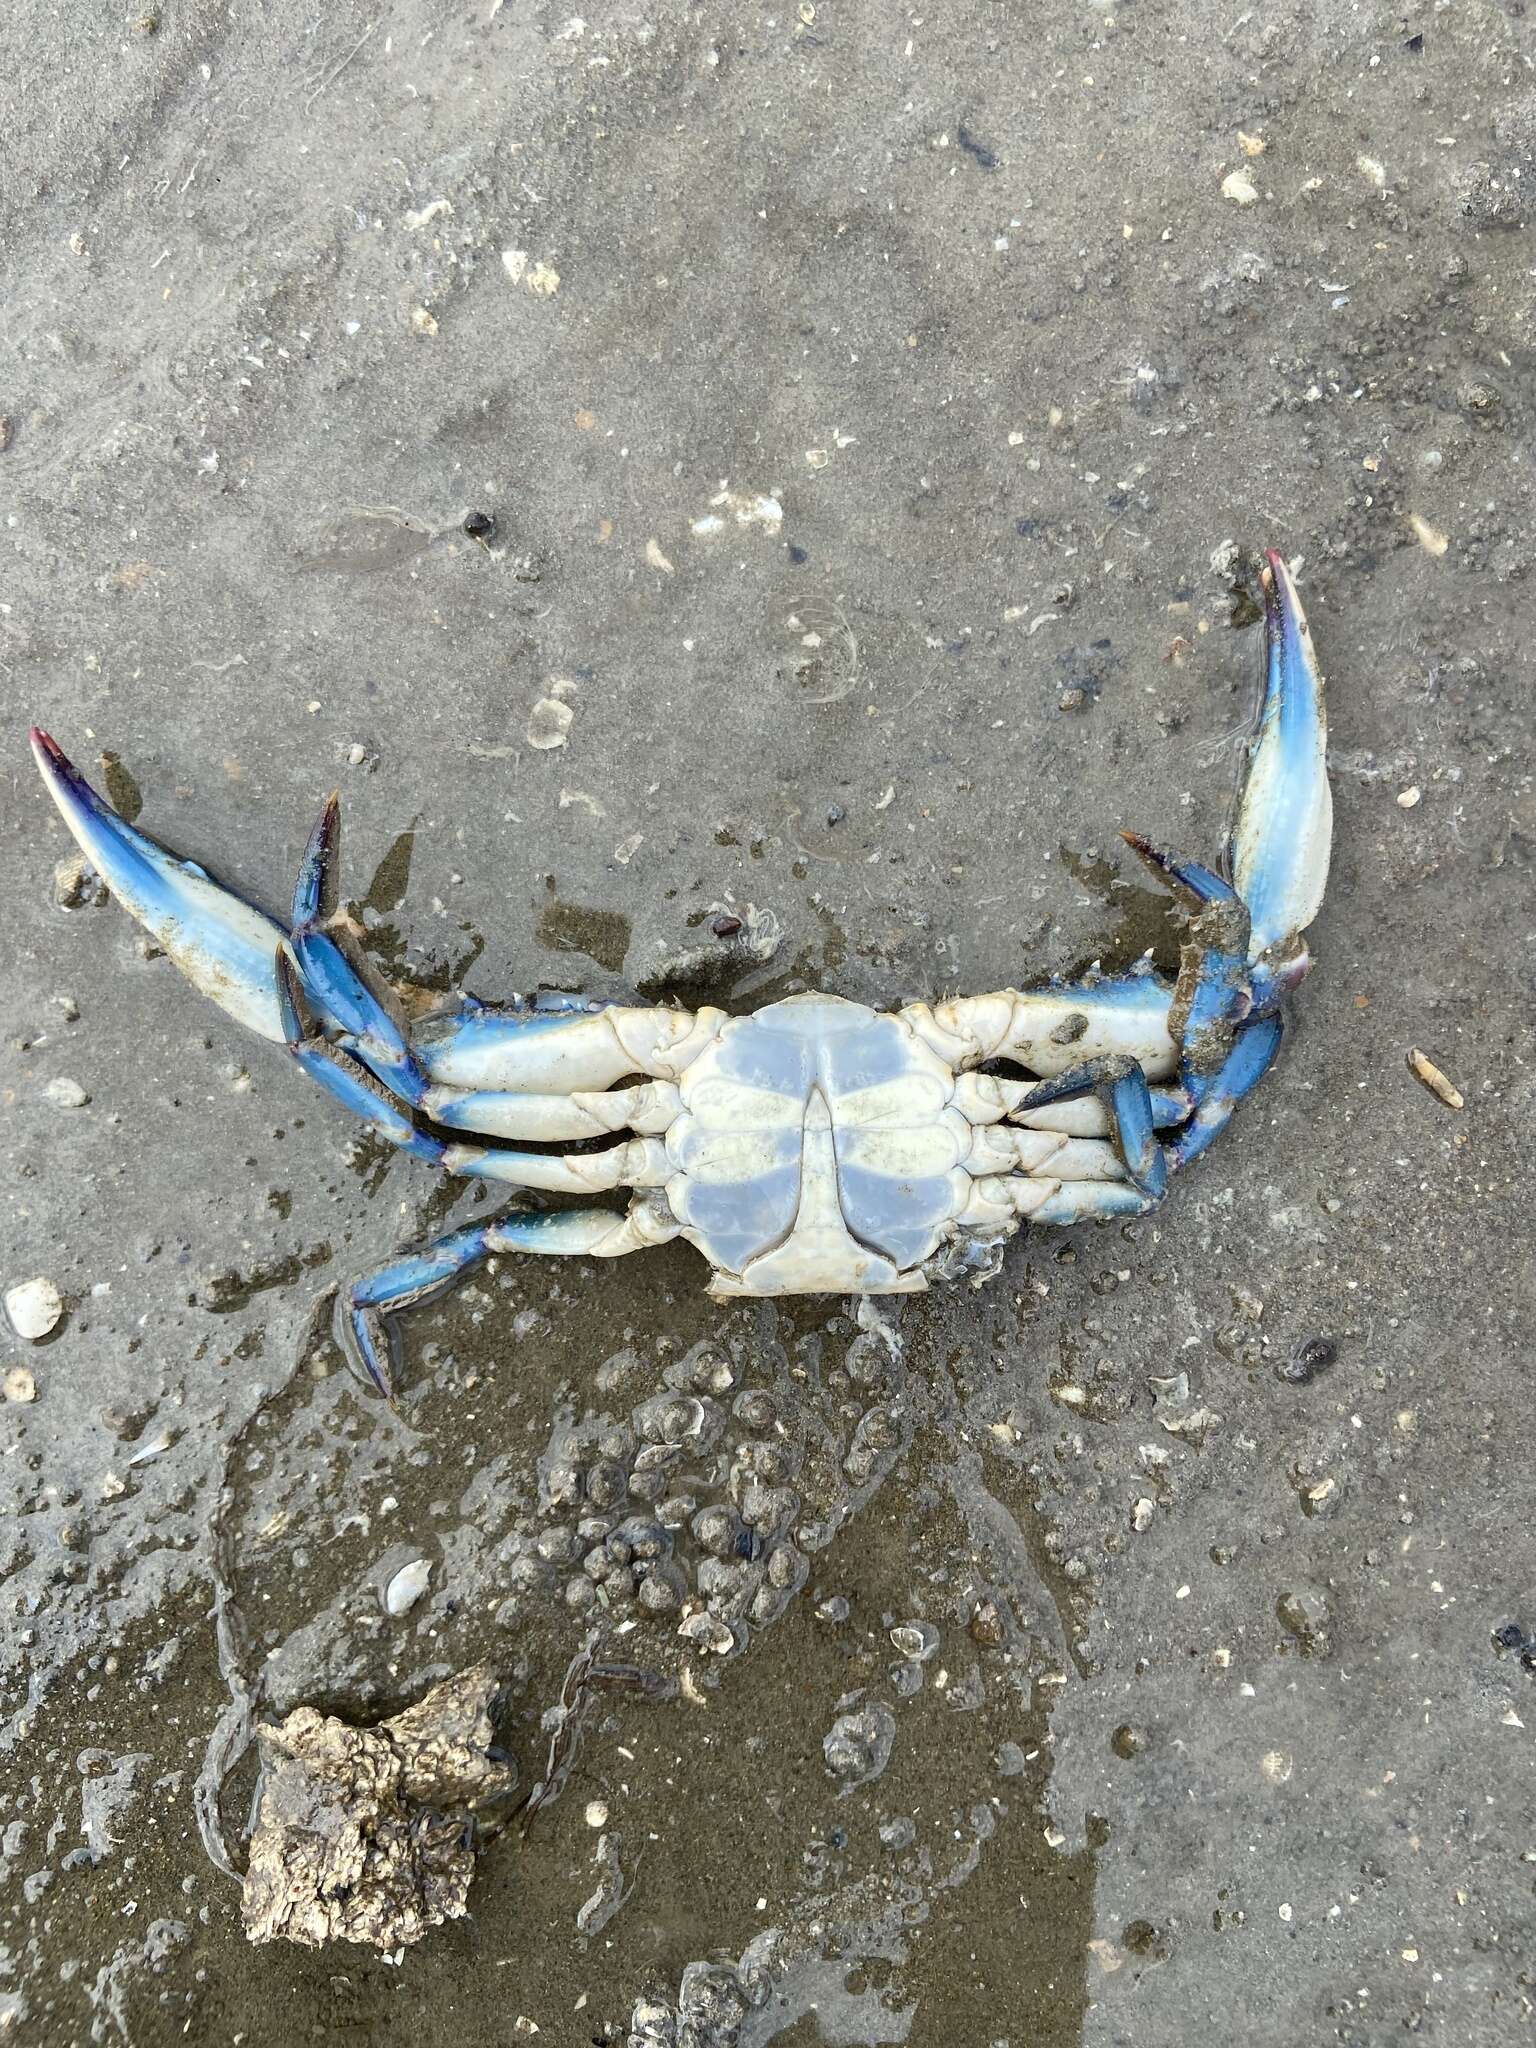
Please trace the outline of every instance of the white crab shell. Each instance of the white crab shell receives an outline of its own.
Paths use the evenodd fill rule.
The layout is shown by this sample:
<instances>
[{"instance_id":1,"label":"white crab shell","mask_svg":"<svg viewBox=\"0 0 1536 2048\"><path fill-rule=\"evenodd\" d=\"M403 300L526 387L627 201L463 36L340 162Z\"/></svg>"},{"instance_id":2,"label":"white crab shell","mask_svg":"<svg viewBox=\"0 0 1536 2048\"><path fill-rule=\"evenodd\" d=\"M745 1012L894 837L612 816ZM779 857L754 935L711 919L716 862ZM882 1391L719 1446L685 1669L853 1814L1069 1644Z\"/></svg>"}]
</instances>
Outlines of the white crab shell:
<instances>
[{"instance_id":1,"label":"white crab shell","mask_svg":"<svg viewBox=\"0 0 1536 2048\"><path fill-rule=\"evenodd\" d=\"M919 1267L935 1251L969 1197L972 1177L962 1168L974 1135L968 1120L952 1103L957 1076L944 1060L920 1041L905 1018L841 998L812 993L796 996L728 1022L679 1079L682 1112L666 1133L667 1155L675 1170L665 1189L671 1210L715 1268L714 1293L759 1295L804 1291L875 1293L919 1290L927 1284Z\"/></svg>"}]
</instances>

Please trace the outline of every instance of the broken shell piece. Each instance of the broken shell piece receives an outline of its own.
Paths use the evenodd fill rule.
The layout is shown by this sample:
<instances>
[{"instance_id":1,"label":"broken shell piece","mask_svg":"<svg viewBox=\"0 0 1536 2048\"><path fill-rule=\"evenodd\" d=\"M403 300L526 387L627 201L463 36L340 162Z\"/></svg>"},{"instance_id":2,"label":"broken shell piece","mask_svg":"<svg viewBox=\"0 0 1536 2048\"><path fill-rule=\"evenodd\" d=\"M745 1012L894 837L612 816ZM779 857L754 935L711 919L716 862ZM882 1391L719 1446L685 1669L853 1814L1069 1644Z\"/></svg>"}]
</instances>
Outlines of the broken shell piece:
<instances>
[{"instance_id":1,"label":"broken shell piece","mask_svg":"<svg viewBox=\"0 0 1536 2048\"><path fill-rule=\"evenodd\" d=\"M389 1580L384 1593L384 1604L388 1613L397 1618L404 1616L416 1605L426 1591L430 1581L431 1565L427 1559L417 1558L399 1569Z\"/></svg>"},{"instance_id":2,"label":"broken shell piece","mask_svg":"<svg viewBox=\"0 0 1536 2048\"><path fill-rule=\"evenodd\" d=\"M244 1889L243 1920L252 1942L285 1939L313 1947L344 1939L388 1951L419 1940L433 1926L464 1914L474 1861L473 1814L507 1797L516 1788L517 1768L494 1749L499 1680L491 1668L480 1665L442 1683L412 1707L373 1728L355 1728L308 1705L258 1732L263 1776Z\"/></svg>"},{"instance_id":3,"label":"broken shell piece","mask_svg":"<svg viewBox=\"0 0 1536 2048\"><path fill-rule=\"evenodd\" d=\"M693 1642L701 1649L722 1656L730 1654L736 1647L736 1639L731 1627L717 1617L701 1611L687 1617L680 1625L678 1635Z\"/></svg>"},{"instance_id":4,"label":"broken shell piece","mask_svg":"<svg viewBox=\"0 0 1536 2048\"><path fill-rule=\"evenodd\" d=\"M25 1340L35 1342L47 1336L57 1325L63 1313L63 1302L57 1287L47 1277L37 1277L13 1286L4 1293L4 1306L6 1317L15 1333Z\"/></svg>"},{"instance_id":5,"label":"broken shell piece","mask_svg":"<svg viewBox=\"0 0 1536 2048\"><path fill-rule=\"evenodd\" d=\"M1408 1052L1406 1063L1411 1074L1443 1104L1454 1111L1464 1108L1464 1096L1443 1072L1417 1047Z\"/></svg>"},{"instance_id":6,"label":"broken shell piece","mask_svg":"<svg viewBox=\"0 0 1536 2048\"><path fill-rule=\"evenodd\" d=\"M572 708L557 697L545 696L538 699L532 708L527 729L527 739L530 746L537 750L551 750L565 746L573 717Z\"/></svg>"},{"instance_id":7,"label":"broken shell piece","mask_svg":"<svg viewBox=\"0 0 1536 2048\"><path fill-rule=\"evenodd\" d=\"M924 1662L931 1658L939 1645L939 1632L932 1624L920 1621L895 1626L890 1632L890 1639L893 1645L904 1658L917 1662Z\"/></svg>"}]
</instances>

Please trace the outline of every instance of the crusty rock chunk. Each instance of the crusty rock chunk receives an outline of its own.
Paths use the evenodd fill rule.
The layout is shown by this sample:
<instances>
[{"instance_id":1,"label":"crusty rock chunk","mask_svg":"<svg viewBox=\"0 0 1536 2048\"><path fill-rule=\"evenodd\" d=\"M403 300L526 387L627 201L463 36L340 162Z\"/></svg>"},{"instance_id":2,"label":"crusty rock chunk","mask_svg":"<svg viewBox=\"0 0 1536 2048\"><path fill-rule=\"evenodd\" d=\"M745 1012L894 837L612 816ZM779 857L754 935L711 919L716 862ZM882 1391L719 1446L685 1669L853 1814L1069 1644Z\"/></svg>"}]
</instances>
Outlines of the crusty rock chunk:
<instances>
[{"instance_id":1,"label":"crusty rock chunk","mask_svg":"<svg viewBox=\"0 0 1536 2048\"><path fill-rule=\"evenodd\" d=\"M516 1766L495 1750L495 1709L500 1681L487 1666L477 1666L442 1683L405 1711L371 1728L357 1728L307 1705L257 1732L264 1776L244 1887L243 1918L252 1942L285 1939L315 1947L343 1939L388 1950L420 1940L431 1927L465 1912L475 1855L473 1816L508 1797L516 1785Z\"/></svg>"}]
</instances>

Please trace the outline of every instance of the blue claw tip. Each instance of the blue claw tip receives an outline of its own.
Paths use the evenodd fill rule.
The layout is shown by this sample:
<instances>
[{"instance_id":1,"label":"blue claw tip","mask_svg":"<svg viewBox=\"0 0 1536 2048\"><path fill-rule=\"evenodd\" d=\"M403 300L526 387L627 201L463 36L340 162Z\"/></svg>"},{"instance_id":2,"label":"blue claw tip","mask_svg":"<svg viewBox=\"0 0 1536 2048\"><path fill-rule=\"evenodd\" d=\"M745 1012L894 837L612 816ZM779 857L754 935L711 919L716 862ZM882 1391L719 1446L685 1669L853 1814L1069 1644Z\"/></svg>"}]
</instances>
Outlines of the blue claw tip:
<instances>
[{"instance_id":1,"label":"blue claw tip","mask_svg":"<svg viewBox=\"0 0 1536 2048\"><path fill-rule=\"evenodd\" d=\"M1187 907L1198 908L1214 902L1230 902L1236 900L1236 891L1215 872L1198 862L1157 846L1139 834L1122 830L1120 837Z\"/></svg>"},{"instance_id":2,"label":"blue claw tip","mask_svg":"<svg viewBox=\"0 0 1536 2048\"><path fill-rule=\"evenodd\" d=\"M332 790L325 800L304 851L295 890L292 922L296 928L314 924L330 916L336 904L339 842L339 791Z\"/></svg>"}]
</instances>

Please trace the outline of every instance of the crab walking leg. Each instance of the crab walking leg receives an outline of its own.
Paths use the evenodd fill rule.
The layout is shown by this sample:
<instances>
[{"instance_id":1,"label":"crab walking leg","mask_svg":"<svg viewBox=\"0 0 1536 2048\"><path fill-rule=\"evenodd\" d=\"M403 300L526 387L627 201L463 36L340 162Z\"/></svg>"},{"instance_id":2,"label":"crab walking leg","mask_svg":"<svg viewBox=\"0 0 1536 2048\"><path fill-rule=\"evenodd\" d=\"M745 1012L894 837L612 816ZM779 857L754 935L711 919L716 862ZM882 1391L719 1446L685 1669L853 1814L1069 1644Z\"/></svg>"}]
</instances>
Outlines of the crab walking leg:
<instances>
[{"instance_id":1,"label":"crab walking leg","mask_svg":"<svg viewBox=\"0 0 1536 2048\"><path fill-rule=\"evenodd\" d=\"M283 1036L273 964L275 952L286 936L278 924L190 861L180 859L116 815L45 732L34 728L30 740L42 778L76 840L113 895L148 932L187 978L236 1020L266 1038L281 1043Z\"/></svg>"},{"instance_id":2,"label":"crab walking leg","mask_svg":"<svg viewBox=\"0 0 1536 2048\"><path fill-rule=\"evenodd\" d=\"M1049 985L1034 991L1005 990L981 996L957 998L934 1005L914 1002L900 1013L920 1040L956 1069L967 1069L997 1057L1014 1061L1044 1078L1064 1072L1089 1058L1124 1056L1135 1060L1150 1080L1168 1079L1178 1068L1179 1050L1170 1028L1170 990L1150 973L1133 973L1090 980L1076 986Z\"/></svg>"},{"instance_id":3,"label":"crab walking leg","mask_svg":"<svg viewBox=\"0 0 1536 2048\"><path fill-rule=\"evenodd\" d=\"M1305 617L1289 571L1280 554L1270 550L1262 577L1265 608L1266 660L1264 694L1231 845L1232 870L1237 890L1251 917L1249 958L1257 963L1274 947L1287 948L1313 921L1321 904L1330 860L1332 811L1326 764L1327 737L1325 695ZM1305 949L1297 948L1295 959L1280 962L1282 983L1292 986L1308 966Z\"/></svg>"},{"instance_id":4,"label":"crab walking leg","mask_svg":"<svg viewBox=\"0 0 1536 2048\"><path fill-rule=\"evenodd\" d=\"M1115 1147L1126 1158L1127 1180L1121 1183L1066 1180L1030 1213L1036 1222L1064 1226L1096 1218L1135 1215L1157 1205L1166 1191L1168 1174L1198 1157L1226 1126L1239 1102L1263 1079L1279 1049L1283 1028L1278 1015L1249 1021L1239 1029L1226 1060L1204 1090L1194 1113L1166 1145L1156 1138L1150 1120L1150 1093L1143 1078L1131 1070L1111 1080L1097 1062L1094 1070L1043 1083L1038 1094L1078 1087L1108 1097L1106 1108L1113 1126Z\"/></svg>"},{"instance_id":5,"label":"crab walking leg","mask_svg":"<svg viewBox=\"0 0 1536 2048\"><path fill-rule=\"evenodd\" d=\"M288 1047L304 1072L334 1098L408 1155L455 1176L488 1180L555 1193L600 1193L621 1186L660 1187L671 1174L665 1145L657 1138L634 1138L598 1152L563 1154L447 1143L419 1126L384 1085L360 1060L325 1037L308 1007L306 993L294 963L282 952L275 969Z\"/></svg>"},{"instance_id":6,"label":"crab walking leg","mask_svg":"<svg viewBox=\"0 0 1536 2048\"><path fill-rule=\"evenodd\" d=\"M1033 1108L1022 1107L1038 1084L969 1072L958 1076L952 1101L972 1126L991 1125L1006 1119L1030 1130L1055 1133L1073 1138L1101 1138L1109 1133L1108 1117L1103 1105L1091 1097L1063 1100ZM1165 1129L1187 1122L1195 1106L1194 1094L1187 1087L1162 1085L1150 1088L1154 1126Z\"/></svg>"},{"instance_id":7,"label":"crab walking leg","mask_svg":"<svg viewBox=\"0 0 1536 2048\"><path fill-rule=\"evenodd\" d=\"M570 1096L504 1091L463 1091L443 1086L429 1087L421 1097L420 1109L437 1124L478 1135L528 1141L555 1141L599 1137L627 1129L641 1135L662 1135L676 1119L682 1108L676 1084L656 1080L625 1089L578 1093Z\"/></svg>"},{"instance_id":8,"label":"crab walking leg","mask_svg":"<svg viewBox=\"0 0 1536 2048\"><path fill-rule=\"evenodd\" d=\"M414 1036L415 1050L433 1083L464 1090L585 1094L609 1089L620 1080L636 1074L673 1082L717 1036L726 1014L710 1006L693 1013L659 1007L607 1004L583 1010L496 1010L481 1005L452 1018L426 1020Z\"/></svg>"},{"instance_id":9,"label":"crab walking leg","mask_svg":"<svg viewBox=\"0 0 1536 2048\"><path fill-rule=\"evenodd\" d=\"M522 1252L562 1256L613 1257L668 1241L679 1229L651 1203L637 1201L626 1215L595 1208L559 1211L509 1210L487 1222L468 1224L444 1235L421 1251L395 1259L354 1283L338 1306L338 1327L344 1345L376 1389L388 1399L393 1399L393 1368L397 1361L397 1335L390 1319L395 1313L428 1301L448 1291L471 1269L496 1254Z\"/></svg>"}]
</instances>

